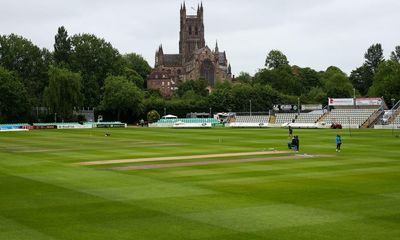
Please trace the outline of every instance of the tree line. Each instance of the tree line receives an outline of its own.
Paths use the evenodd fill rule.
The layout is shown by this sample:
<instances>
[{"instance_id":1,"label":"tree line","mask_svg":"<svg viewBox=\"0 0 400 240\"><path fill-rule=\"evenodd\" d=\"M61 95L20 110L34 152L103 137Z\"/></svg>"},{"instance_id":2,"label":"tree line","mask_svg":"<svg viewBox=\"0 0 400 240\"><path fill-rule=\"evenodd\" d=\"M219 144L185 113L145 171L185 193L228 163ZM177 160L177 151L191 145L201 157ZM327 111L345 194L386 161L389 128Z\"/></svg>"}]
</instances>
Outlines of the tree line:
<instances>
[{"instance_id":1,"label":"tree line","mask_svg":"<svg viewBox=\"0 0 400 240\"><path fill-rule=\"evenodd\" d=\"M37 107L45 107L48 111L41 117L43 121L53 120L53 114L57 115L59 121L72 121L77 119L72 110L84 107L95 108L104 113L117 118L124 114L136 118L142 113L145 84L145 80L152 69L145 59L140 55L133 53L122 55L109 43L103 39L91 34L77 34L70 37L65 27L60 27L55 37L54 47L53 51L39 48L26 38L12 34L0 36L0 122L38 121L37 117L31 110Z\"/></svg>"},{"instance_id":2,"label":"tree line","mask_svg":"<svg viewBox=\"0 0 400 240\"><path fill-rule=\"evenodd\" d=\"M250 111L250 104L253 111L266 111L278 103L296 104L299 98L304 103L319 103L326 104L327 97L352 97L355 89L356 96L383 96L385 100L400 99L400 46L396 47L387 61L384 58L381 44L373 44L365 53L365 62L359 67L351 72L350 77L337 67L331 66L323 72L290 64L286 56L278 50L272 50L267 54L264 68L260 69L254 76L242 71L232 83L218 83L210 93L207 88L207 82L203 79L187 81L179 84L174 96L168 99L163 98L158 91L146 90L146 79L152 69L145 59L137 53L121 54L107 41L92 34L76 34L71 37L63 26L56 32L53 50L41 49L24 37L12 34L0 36L0 123L9 122L18 122L53 121L56 114L58 121L75 121L74 109L85 107L96 108L96 114L103 114L106 120L117 120L133 122L146 117L148 113L154 110L160 114L169 113L183 116L189 112ZM35 115L33 108L42 107L47 110Z\"/></svg>"},{"instance_id":3,"label":"tree line","mask_svg":"<svg viewBox=\"0 0 400 240\"><path fill-rule=\"evenodd\" d=\"M377 43L369 47L364 55L365 61L361 66L351 72L350 76L337 67L333 66L329 67L324 71L316 71L310 68L304 68L294 65L290 65L285 55L278 50L272 50L267 56L265 64L265 68L259 70L253 77L246 73L241 73L238 78L239 81L248 84L267 84L282 93L294 96L299 96L303 102L326 103L328 97L346 98L353 97L355 95L359 97L382 97L389 102L392 98L400 100L400 77L399 73L400 69L400 46L397 46L391 54L390 59L385 60L381 44Z\"/></svg>"}]
</instances>

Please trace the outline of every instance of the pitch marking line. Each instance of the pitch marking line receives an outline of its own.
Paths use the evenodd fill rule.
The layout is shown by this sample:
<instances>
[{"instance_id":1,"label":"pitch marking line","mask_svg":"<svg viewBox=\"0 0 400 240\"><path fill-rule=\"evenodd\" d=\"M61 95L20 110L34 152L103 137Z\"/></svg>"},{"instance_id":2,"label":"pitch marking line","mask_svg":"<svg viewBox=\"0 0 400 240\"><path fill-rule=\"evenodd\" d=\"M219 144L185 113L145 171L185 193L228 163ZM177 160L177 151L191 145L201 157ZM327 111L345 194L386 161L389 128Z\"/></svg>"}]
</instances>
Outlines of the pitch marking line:
<instances>
[{"instance_id":1,"label":"pitch marking line","mask_svg":"<svg viewBox=\"0 0 400 240\"><path fill-rule=\"evenodd\" d=\"M197 162L175 163L157 164L143 165L133 166L117 167L111 168L112 170L123 171L141 170L152 169L175 168L179 167L200 166L224 164L245 163L260 162L278 160L289 160L302 159L320 157L330 157L330 155L310 155L304 154L306 155L283 156L265 158L245 159L225 160L205 161Z\"/></svg>"},{"instance_id":2,"label":"pitch marking line","mask_svg":"<svg viewBox=\"0 0 400 240\"><path fill-rule=\"evenodd\" d=\"M82 162L78 163L78 165L85 166L108 165L112 164L131 163L147 162L162 161L186 160L192 159L215 158L227 157L246 156L269 155L281 154L285 154L292 153L291 151L265 151L261 152L248 152L236 153L214 154L203 155L181 156L165 157L145 158L131 159L109 160L98 161Z\"/></svg>"}]
</instances>

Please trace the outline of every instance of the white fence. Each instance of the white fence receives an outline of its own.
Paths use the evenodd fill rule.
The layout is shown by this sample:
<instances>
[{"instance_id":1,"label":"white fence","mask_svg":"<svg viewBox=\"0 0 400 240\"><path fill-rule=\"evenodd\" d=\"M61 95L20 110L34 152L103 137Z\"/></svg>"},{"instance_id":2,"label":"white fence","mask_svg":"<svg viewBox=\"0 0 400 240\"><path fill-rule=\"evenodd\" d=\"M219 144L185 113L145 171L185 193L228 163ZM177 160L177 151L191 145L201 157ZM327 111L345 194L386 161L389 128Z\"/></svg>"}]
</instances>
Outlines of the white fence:
<instances>
[{"instance_id":1,"label":"white fence","mask_svg":"<svg viewBox=\"0 0 400 240\"><path fill-rule=\"evenodd\" d=\"M388 129L386 130L393 129L400 129L400 125L396 124L392 125L394 124L390 124L386 125L376 125L375 124L374 129Z\"/></svg>"},{"instance_id":2,"label":"white fence","mask_svg":"<svg viewBox=\"0 0 400 240\"><path fill-rule=\"evenodd\" d=\"M62 125L57 125L57 129L88 129L93 128L93 125L91 124L87 124L83 125L79 124L60 124Z\"/></svg>"},{"instance_id":3,"label":"white fence","mask_svg":"<svg viewBox=\"0 0 400 240\"><path fill-rule=\"evenodd\" d=\"M232 123L228 123L230 124L226 125L227 127L236 128L268 128L269 126L269 124L267 123L252 123L238 122L234 122Z\"/></svg>"},{"instance_id":4,"label":"white fence","mask_svg":"<svg viewBox=\"0 0 400 240\"><path fill-rule=\"evenodd\" d=\"M212 124L210 123L187 123L180 122L173 124L172 128L211 128L212 126Z\"/></svg>"}]
</instances>

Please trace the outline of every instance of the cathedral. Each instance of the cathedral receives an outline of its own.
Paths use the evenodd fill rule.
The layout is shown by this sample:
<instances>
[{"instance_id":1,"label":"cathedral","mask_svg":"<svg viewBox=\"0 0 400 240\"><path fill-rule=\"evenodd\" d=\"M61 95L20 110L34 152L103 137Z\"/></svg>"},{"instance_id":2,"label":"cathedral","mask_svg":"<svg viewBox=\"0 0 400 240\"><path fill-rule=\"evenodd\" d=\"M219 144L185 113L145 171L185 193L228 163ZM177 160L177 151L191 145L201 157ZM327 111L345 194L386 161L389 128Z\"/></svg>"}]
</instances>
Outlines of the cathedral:
<instances>
[{"instance_id":1,"label":"cathedral","mask_svg":"<svg viewBox=\"0 0 400 240\"><path fill-rule=\"evenodd\" d=\"M212 51L205 43L204 30L203 5L198 6L196 15L186 15L186 4L181 5L180 14L180 27L179 50L179 54L165 54L161 44L155 55L155 66L148 78L147 83L148 89L152 89L159 90L164 97L171 97L179 83L189 80L205 79L208 83L210 89L212 89L218 81L231 81L231 68L227 61L226 52L219 52L218 42L215 47Z\"/></svg>"}]
</instances>

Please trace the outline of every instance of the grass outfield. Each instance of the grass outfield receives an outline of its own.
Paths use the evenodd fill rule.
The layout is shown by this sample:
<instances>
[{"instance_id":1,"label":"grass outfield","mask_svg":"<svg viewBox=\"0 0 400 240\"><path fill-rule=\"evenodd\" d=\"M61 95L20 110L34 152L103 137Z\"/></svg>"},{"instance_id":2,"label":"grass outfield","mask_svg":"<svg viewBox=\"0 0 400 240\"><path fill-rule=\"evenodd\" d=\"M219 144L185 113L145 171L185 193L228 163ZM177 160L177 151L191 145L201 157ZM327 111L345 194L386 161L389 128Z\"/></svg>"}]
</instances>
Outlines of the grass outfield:
<instances>
[{"instance_id":1,"label":"grass outfield","mask_svg":"<svg viewBox=\"0 0 400 240\"><path fill-rule=\"evenodd\" d=\"M321 239L400 239L400 138L392 137L391 131L355 130L351 138L346 130L341 130L343 141L343 152L335 153L335 137L338 130L293 130L300 136L301 152L315 157L293 159L294 153L282 153L277 155L285 159L268 161L276 155L268 156L259 155L220 157L205 157L201 159L184 159L163 161L118 163L105 165L83 166L78 163L108 160L150 158L252 152L285 151L288 140L286 129L143 129L132 129L48 130L8 133L0 133L0 240L23 239L66 239L71 240L92 239L149 239L153 240L164 239ZM152 165L177 164L177 167L155 169L119 171L119 167ZM258 161L178 167L180 163L216 162L246 159ZM112 134L109 138L103 135L106 131Z\"/></svg>"}]
</instances>

